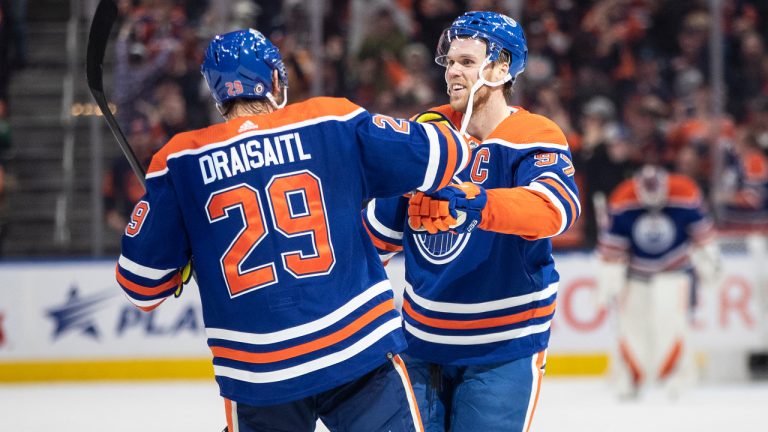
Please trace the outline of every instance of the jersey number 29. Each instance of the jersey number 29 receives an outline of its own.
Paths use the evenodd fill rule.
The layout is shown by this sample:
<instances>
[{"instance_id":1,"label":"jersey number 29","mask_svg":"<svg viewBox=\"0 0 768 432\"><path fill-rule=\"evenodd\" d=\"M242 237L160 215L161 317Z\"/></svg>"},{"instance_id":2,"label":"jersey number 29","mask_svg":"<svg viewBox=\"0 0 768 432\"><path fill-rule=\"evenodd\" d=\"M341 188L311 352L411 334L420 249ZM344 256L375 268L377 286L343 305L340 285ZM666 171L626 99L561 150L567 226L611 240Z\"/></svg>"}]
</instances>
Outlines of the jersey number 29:
<instances>
[{"instance_id":1,"label":"jersey number 29","mask_svg":"<svg viewBox=\"0 0 768 432\"><path fill-rule=\"evenodd\" d=\"M311 242L314 253L305 255L301 250L281 252L283 268L295 278L313 277L329 274L335 263L335 257L330 237L320 179L307 170L273 176L265 188L267 201L272 217L271 225L265 221L261 192L244 183L212 193L206 205L206 209L210 224L229 219L237 221L235 209L240 209L243 226L221 258L221 267L231 298L278 282L274 261L244 269L243 264L269 233L269 224L281 235L289 238L304 236Z\"/></svg>"}]
</instances>

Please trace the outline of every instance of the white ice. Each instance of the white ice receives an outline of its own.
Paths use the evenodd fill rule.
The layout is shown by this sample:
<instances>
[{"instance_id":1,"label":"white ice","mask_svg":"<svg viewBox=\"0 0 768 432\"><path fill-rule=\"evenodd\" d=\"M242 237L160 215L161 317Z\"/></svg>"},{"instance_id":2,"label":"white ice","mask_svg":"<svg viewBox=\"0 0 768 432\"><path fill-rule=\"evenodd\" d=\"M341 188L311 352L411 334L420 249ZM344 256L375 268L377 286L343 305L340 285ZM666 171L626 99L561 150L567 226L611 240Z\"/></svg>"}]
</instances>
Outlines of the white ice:
<instances>
[{"instance_id":1,"label":"white ice","mask_svg":"<svg viewBox=\"0 0 768 432\"><path fill-rule=\"evenodd\" d=\"M76 383L51 383L15 385L0 385L0 432L160 432L220 432L225 424L223 405L214 382L190 382ZM542 383L542 391L531 430L540 432L583 431L597 432L602 431L695 431L700 432L729 430L750 431L768 431L768 382L751 383L703 384L684 393L675 401L671 401L662 393L651 393L636 402L620 402L613 397L603 380L591 378L569 378L547 377Z\"/></svg>"}]
</instances>

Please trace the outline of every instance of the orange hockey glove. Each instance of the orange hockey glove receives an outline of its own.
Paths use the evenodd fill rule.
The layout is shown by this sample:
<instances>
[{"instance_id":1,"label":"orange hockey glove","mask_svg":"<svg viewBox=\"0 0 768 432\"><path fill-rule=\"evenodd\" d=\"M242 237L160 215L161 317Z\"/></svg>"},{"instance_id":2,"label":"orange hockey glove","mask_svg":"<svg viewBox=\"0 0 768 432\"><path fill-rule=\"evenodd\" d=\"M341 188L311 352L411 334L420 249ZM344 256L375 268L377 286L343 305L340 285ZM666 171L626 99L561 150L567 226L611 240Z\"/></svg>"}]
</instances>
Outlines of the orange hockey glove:
<instances>
[{"instance_id":1,"label":"orange hockey glove","mask_svg":"<svg viewBox=\"0 0 768 432\"><path fill-rule=\"evenodd\" d=\"M415 231L426 230L431 234L435 234L439 231L447 231L451 225L456 224L456 219L451 215L448 202L436 200L421 192L418 192L409 199L408 218L409 226Z\"/></svg>"},{"instance_id":2,"label":"orange hockey glove","mask_svg":"<svg viewBox=\"0 0 768 432\"><path fill-rule=\"evenodd\" d=\"M471 182L465 182L460 184L452 184L421 199L418 208L418 214L420 218L412 223L409 217L409 224L413 228L416 222L420 222L432 235L438 231L450 231L460 234L470 232L479 225L482 219L482 212L487 202L487 195L485 189ZM417 213L415 204L410 204L409 209L409 215ZM429 199L428 204L423 204L425 199ZM427 205L430 210L424 210Z\"/></svg>"}]
</instances>

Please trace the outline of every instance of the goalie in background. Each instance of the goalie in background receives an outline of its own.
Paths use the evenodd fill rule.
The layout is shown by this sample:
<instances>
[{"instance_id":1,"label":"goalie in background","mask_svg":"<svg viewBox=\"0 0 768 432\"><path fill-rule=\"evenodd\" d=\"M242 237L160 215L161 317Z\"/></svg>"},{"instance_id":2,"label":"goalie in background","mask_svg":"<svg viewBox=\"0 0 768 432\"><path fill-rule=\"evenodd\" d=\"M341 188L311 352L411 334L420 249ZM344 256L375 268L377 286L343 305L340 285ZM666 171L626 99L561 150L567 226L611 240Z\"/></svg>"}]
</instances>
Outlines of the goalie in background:
<instances>
[{"instance_id":1,"label":"goalie in background","mask_svg":"<svg viewBox=\"0 0 768 432\"><path fill-rule=\"evenodd\" d=\"M696 302L696 287L713 285L719 277L720 260L712 222L705 212L700 191L692 179L683 175L670 173L656 165L645 165L631 178L618 185L609 199L609 227L600 235L598 247L599 261L597 301L599 307L616 307L618 318L618 341L610 373L620 398L636 398L647 385L661 383L672 398L676 397L681 390L695 381L696 374L689 338L692 312Z\"/></svg>"}]
</instances>

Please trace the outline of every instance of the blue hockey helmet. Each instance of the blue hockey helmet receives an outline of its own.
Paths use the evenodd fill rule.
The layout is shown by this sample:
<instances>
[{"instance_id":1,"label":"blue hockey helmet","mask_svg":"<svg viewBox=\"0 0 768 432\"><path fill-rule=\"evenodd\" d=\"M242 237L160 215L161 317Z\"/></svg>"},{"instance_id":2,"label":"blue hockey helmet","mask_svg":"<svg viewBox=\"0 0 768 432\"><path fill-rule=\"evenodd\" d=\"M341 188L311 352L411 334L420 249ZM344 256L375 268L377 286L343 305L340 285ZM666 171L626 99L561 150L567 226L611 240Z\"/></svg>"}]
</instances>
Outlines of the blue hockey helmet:
<instances>
[{"instance_id":1,"label":"blue hockey helmet","mask_svg":"<svg viewBox=\"0 0 768 432\"><path fill-rule=\"evenodd\" d=\"M486 53L490 61L496 61L503 50L509 52L510 58L509 73L513 79L526 68L528 50L525 36L521 25L508 16L494 12L486 12L473 11L465 13L457 18L450 27L443 31L436 52L435 61L442 66L446 66L446 58L452 41L458 38L464 39L473 38L486 42Z\"/></svg>"},{"instance_id":2,"label":"blue hockey helmet","mask_svg":"<svg viewBox=\"0 0 768 432\"><path fill-rule=\"evenodd\" d=\"M284 90L283 101L279 107L275 100L272 79L273 71L277 70L279 81L283 89L287 88L287 73L278 48L261 33L254 29L246 29L215 36L207 48L201 67L201 71L206 80L208 87L216 102L220 105L232 99L268 99L277 109L286 103L286 94Z\"/></svg>"}]
</instances>

